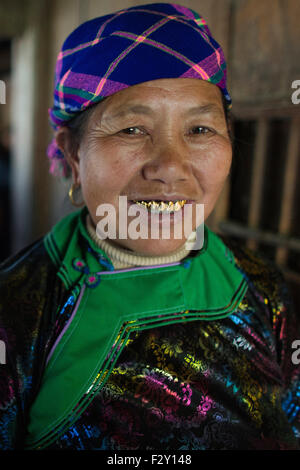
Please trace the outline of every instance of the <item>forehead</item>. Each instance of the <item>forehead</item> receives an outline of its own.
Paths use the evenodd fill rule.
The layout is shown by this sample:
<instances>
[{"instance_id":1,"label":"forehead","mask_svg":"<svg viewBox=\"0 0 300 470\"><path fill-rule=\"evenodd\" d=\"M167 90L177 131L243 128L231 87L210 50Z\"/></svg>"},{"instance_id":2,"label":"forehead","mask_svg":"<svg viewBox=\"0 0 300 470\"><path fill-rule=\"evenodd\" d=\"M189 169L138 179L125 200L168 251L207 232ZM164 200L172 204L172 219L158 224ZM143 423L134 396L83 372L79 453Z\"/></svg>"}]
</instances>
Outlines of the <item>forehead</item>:
<instances>
[{"instance_id":1,"label":"forehead","mask_svg":"<svg viewBox=\"0 0 300 470\"><path fill-rule=\"evenodd\" d=\"M142 83L129 87L108 97L96 107L94 116L120 116L128 112L149 114L164 107L174 109L176 108L179 112L184 112L194 107L200 106L209 108L210 105L213 108L223 110L222 94L219 88L215 85L205 81L196 79L162 79Z\"/></svg>"}]
</instances>

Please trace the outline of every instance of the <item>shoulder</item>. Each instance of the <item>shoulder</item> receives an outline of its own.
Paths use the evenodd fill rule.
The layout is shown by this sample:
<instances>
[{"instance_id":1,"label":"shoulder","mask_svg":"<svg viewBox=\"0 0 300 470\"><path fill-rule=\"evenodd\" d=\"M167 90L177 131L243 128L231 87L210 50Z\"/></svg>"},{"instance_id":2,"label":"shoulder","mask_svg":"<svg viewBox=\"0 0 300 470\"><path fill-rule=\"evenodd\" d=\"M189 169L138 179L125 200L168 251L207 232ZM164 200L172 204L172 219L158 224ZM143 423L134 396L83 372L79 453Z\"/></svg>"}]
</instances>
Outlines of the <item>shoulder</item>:
<instances>
[{"instance_id":1,"label":"shoulder","mask_svg":"<svg viewBox=\"0 0 300 470\"><path fill-rule=\"evenodd\" d=\"M23 249L16 254L12 255L0 264L0 289L12 285L19 288L25 285L32 284L40 284L46 273L49 274L55 269L48 255L44 245L44 239L43 237Z\"/></svg>"},{"instance_id":2,"label":"shoulder","mask_svg":"<svg viewBox=\"0 0 300 470\"><path fill-rule=\"evenodd\" d=\"M221 240L230 250L233 254L237 265L241 269L252 279L256 278L258 279L263 277L267 274L272 277L274 276L282 278L282 274L280 268L270 259L264 255L261 251L249 249L245 244L238 240L229 236L221 234L218 234L218 236Z\"/></svg>"},{"instance_id":3,"label":"shoulder","mask_svg":"<svg viewBox=\"0 0 300 470\"><path fill-rule=\"evenodd\" d=\"M244 277L247 281L249 286L258 298L270 307L273 312L279 308L285 311L287 307L291 307L291 297L287 283L281 268L273 261L265 256L262 252L249 249L240 241L226 235L218 234L224 245L228 247L233 254L236 267L240 270Z\"/></svg>"},{"instance_id":4,"label":"shoulder","mask_svg":"<svg viewBox=\"0 0 300 470\"><path fill-rule=\"evenodd\" d=\"M5 367L0 365L0 382L2 387L0 397L0 420L6 424L0 432L0 440L6 432L6 437L12 433L13 439L22 440L29 406L37 391L43 372L48 339L52 334L57 302L62 292L61 286L55 275L56 270L44 246L44 239L41 238L0 264L0 338L4 355L1 360ZM18 423L15 437L15 431L10 430Z\"/></svg>"},{"instance_id":5,"label":"shoulder","mask_svg":"<svg viewBox=\"0 0 300 470\"><path fill-rule=\"evenodd\" d=\"M33 331L38 329L41 322L44 321L46 316L52 315L52 309L50 303L55 304L55 300L61 296L62 292L61 282L56 275L57 269L51 260L44 246L44 236L0 264L0 326L16 333L22 335L22 331Z\"/></svg>"}]
</instances>

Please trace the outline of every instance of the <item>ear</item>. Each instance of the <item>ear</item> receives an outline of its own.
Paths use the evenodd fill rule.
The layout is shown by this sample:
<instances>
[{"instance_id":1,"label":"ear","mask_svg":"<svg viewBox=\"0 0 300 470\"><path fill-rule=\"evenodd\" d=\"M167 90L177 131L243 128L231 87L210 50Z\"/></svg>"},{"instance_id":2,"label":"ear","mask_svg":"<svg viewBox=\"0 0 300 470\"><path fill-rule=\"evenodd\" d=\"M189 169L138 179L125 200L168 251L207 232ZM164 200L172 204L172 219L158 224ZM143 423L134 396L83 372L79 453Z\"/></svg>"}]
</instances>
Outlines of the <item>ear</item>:
<instances>
[{"instance_id":1,"label":"ear","mask_svg":"<svg viewBox=\"0 0 300 470\"><path fill-rule=\"evenodd\" d=\"M71 134L69 127L60 127L56 132L55 137L56 143L58 147L64 155L65 158L71 168L72 172L72 177L73 181L76 185L80 185L79 157L78 156L78 145L74 142L74 138Z\"/></svg>"}]
</instances>

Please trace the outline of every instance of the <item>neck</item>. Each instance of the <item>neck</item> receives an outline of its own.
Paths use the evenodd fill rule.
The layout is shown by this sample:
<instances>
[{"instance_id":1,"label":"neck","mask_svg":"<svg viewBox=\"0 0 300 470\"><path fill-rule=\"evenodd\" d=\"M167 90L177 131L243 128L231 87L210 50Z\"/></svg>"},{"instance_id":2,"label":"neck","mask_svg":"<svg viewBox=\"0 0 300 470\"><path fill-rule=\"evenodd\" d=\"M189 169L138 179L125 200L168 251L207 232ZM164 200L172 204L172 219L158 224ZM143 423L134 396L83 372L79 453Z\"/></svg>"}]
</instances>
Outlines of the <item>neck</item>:
<instances>
[{"instance_id":1,"label":"neck","mask_svg":"<svg viewBox=\"0 0 300 470\"><path fill-rule=\"evenodd\" d=\"M186 248L185 244L177 250L167 255L155 256L157 255L147 255L140 253L118 246L113 242L108 239L103 240L98 237L92 221L89 215L87 215L86 222L87 229L89 234L93 240L106 254L110 258L115 269L120 269L137 266L147 266L159 264L165 264L179 261L186 257L191 252ZM194 231L192 233L187 241L194 237Z\"/></svg>"}]
</instances>

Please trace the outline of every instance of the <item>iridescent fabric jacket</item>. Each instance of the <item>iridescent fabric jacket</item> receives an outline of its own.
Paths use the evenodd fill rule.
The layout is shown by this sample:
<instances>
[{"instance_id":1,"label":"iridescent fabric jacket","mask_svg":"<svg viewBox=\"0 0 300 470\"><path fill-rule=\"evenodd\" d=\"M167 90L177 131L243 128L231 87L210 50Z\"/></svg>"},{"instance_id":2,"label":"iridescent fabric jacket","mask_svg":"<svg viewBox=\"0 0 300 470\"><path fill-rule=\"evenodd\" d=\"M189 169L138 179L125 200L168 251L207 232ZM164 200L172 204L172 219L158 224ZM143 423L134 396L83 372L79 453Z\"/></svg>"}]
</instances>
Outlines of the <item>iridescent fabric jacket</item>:
<instances>
[{"instance_id":1,"label":"iridescent fabric jacket","mask_svg":"<svg viewBox=\"0 0 300 470\"><path fill-rule=\"evenodd\" d=\"M300 365L293 343L300 338L299 323L290 301L285 282L276 267L232 240L221 238L206 228L206 242L201 250L193 252L181 262L168 265L115 271L109 260L90 238L83 223L85 210L64 218L50 233L1 265L0 274L0 338L3 352L0 367L0 449L7 449L142 450L298 449L300 433Z\"/></svg>"}]
</instances>

